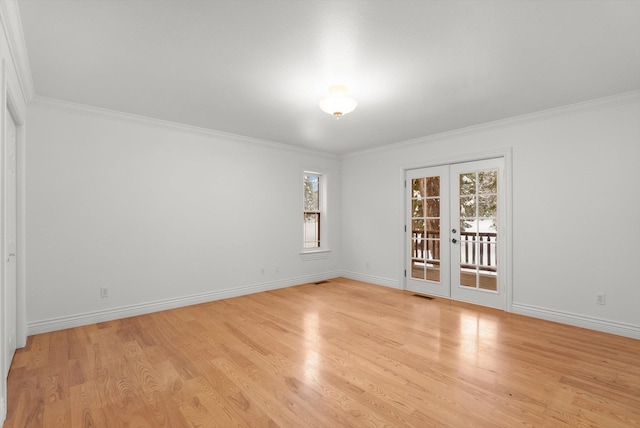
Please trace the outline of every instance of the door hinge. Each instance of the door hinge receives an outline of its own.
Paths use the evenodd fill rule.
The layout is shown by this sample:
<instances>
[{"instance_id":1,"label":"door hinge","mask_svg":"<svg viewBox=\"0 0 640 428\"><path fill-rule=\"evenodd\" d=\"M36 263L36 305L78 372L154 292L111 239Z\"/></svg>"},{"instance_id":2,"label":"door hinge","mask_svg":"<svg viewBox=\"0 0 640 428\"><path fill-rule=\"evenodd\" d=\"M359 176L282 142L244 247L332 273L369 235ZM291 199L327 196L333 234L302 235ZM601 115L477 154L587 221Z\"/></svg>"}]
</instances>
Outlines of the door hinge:
<instances>
[{"instance_id":1,"label":"door hinge","mask_svg":"<svg viewBox=\"0 0 640 428\"><path fill-rule=\"evenodd\" d=\"M406 274L407 272L405 268L404 273L404 277L408 276Z\"/></svg>"},{"instance_id":2,"label":"door hinge","mask_svg":"<svg viewBox=\"0 0 640 428\"><path fill-rule=\"evenodd\" d=\"M405 179L404 184L405 189L407 186L407 182Z\"/></svg>"},{"instance_id":3,"label":"door hinge","mask_svg":"<svg viewBox=\"0 0 640 428\"><path fill-rule=\"evenodd\" d=\"M405 234L407 231L407 227L408 226L404 225L404 230Z\"/></svg>"}]
</instances>

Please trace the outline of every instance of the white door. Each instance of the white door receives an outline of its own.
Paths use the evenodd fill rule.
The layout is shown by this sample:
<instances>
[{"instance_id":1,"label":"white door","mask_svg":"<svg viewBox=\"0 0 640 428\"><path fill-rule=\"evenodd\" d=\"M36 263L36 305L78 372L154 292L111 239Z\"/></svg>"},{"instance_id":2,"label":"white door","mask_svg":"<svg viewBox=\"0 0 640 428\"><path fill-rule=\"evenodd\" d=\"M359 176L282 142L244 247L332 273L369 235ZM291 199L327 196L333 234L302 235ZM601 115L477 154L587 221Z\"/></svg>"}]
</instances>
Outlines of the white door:
<instances>
[{"instance_id":1,"label":"white door","mask_svg":"<svg viewBox=\"0 0 640 428\"><path fill-rule=\"evenodd\" d=\"M439 166L407 171L405 185L407 189L408 215L405 227L406 231L408 251L408 265L405 272L407 289L419 293L450 297L450 252L447 238L450 220L449 211L449 166Z\"/></svg>"},{"instance_id":2,"label":"white door","mask_svg":"<svg viewBox=\"0 0 640 428\"><path fill-rule=\"evenodd\" d=\"M486 306L504 309L506 304L504 279L504 247L501 243L502 225L504 221L504 158L493 159L412 170L406 172L407 194L407 234L406 245L408 249L406 277L406 289L420 293L441 296Z\"/></svg>"},{"instance_id":3,"label":"white door","mask_svg":"<svg viewBox=\"0 0 640 428\"><path fill-rule=\"evenodd\" d=\"M16 238L17 234L16 217L17 204L16 199L16 139L17 135L15 121L7 108L6 115L7 121L6 142L4 153L4 171L5 175L4 204L4 211L3 215L4 223L4 258L5 265L3 283L3 306L5 333L4 377L7 376L16 347L17 304L16 259Z\"/></svg>"}]
</instances>

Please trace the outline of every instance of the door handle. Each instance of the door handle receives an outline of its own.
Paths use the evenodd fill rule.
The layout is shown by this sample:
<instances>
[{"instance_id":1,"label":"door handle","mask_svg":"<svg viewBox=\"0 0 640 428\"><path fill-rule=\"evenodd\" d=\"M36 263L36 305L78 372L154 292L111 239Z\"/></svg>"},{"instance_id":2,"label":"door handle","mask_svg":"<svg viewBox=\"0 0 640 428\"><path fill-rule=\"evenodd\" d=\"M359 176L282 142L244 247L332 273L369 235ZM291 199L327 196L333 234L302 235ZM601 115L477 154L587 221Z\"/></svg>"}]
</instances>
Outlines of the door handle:
<instances>
[{"instance_id":1,"label":"door handle","mask_svg":"<svg viewBox=\"0 0 640 428\"><path fill-rule=\"evenodd\" d=\"M454 244L456 244L458 242L457 239L454 238L450 241Z\"/></svg>"}]
</instances>

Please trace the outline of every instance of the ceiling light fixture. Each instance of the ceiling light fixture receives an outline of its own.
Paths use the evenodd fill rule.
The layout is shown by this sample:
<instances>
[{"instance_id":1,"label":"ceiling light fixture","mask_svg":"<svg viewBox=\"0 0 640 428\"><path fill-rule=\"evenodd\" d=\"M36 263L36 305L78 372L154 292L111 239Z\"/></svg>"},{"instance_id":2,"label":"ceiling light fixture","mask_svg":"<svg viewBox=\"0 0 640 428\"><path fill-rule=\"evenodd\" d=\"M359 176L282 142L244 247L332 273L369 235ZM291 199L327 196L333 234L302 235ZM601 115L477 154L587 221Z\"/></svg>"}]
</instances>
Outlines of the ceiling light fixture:
<instances>
[{"instance_id":1,"label":"ceiling light fixture","mask_svg":"<svg viewBox=\"0 0 640 428\"><path fill-rule=\"evenodd\" d=\"M337 85L329 87L329 95L321 99L319 103L320 108L325 112L332 115L338 119L342 116L355 110L357 103L354 99L346 96L347 90L347 86Z\"/></svg>"}]
</instances>

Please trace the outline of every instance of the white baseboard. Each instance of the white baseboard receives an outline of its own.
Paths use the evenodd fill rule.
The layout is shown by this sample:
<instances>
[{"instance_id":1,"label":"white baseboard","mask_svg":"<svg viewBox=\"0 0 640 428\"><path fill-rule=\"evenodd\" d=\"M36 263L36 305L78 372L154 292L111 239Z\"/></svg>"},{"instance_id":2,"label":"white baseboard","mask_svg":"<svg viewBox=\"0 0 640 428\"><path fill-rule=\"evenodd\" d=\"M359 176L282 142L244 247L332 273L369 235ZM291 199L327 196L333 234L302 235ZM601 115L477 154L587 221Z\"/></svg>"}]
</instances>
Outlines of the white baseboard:
<instances>
[{"instance_id":1,"label":"white baseboard","mask_svg":"<svg viewBox=\"0 0 640 428\"><path fill-rule=\"evenodd\" d=\"M341 271L334 271L297 277L275 281L192 295L115 308L72 315L68 316L30 322L27 326L29 335L44 333L129 317L218 300L235 297L297 285L331 279L341 276Z\"/></svg>"},{"instance_id":2,"label":"white baseboard","mask_svg":"<svg viewBox=\"0 0 640 428\"><path fill-rule=\"evenodd\" d=\"M518 314L547 320L589 329L618 335L640 340L640 326L612 321L564 312L557 311L525 304L512 303L512 312Z\"/></svg>"},{"instance_id":3,"label":"white baseboard","mask_svg":"<svg viewBox=\"0 0 640 428\"><path fill-rule=\"evenodd\" d=\"M341 276L349 279L366 282L378 285L385 286L397 289L402 289L401 285L400 285L398 280L381 277L365 274L347 271L343 271Z\"/></svg>"},{"instance_id":4,"label":"white baseboard","mask_svg":"<svg viewBox=\"0 0 640 428\"><path fill-rule=\"evenodd\" d=\"M0 427L3 426L4 423L6 418L6 410L7 412L6 406L6 402L4 397L0 397Z\"/></svg>"},{"instance_id":5,"label":"white baseboard","mask_svg":"<svg viewBox=\"0 0 640 428\"><path fill-rule=\"evenodd\" d=\"M38 334L134 316L202 303L245 295L340 277L361 281L397 289L403 289L397 280L371 275L347 271L332 271L323 273L298 277L210 292L108 309L37 321L28 323L28 335ZM512 309L513 313L618 335L640 340L640 326L569 313L518 303L512 303ZM0 417L6 416L6 402L0 397Z\"/></svg>"}]
</instances>

